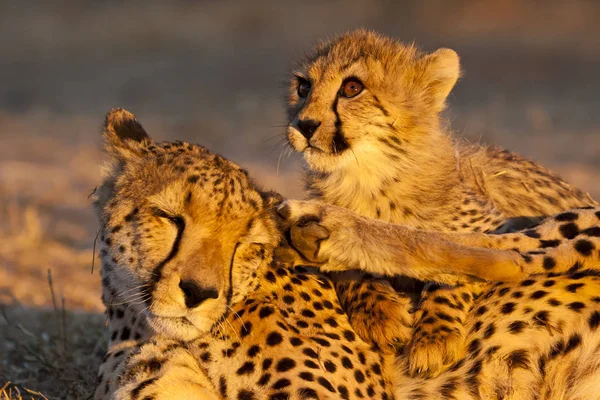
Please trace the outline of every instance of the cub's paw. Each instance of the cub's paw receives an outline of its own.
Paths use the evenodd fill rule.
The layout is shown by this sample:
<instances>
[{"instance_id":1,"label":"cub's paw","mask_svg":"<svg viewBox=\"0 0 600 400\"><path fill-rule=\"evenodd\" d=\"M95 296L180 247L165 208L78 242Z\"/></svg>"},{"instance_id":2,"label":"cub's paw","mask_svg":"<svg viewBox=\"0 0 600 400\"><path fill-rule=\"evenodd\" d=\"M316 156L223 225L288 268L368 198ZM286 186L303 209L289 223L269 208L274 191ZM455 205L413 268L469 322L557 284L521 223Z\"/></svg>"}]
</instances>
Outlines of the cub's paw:
<instances>
[{"instance_id":1,"label":"cub's paw","mask_svg":"<svg viewBox=\"0 0 600 400\"><path fill-rule=\"evenodd\" d=\"M349 301L345 304L350 323L354 330L364 341L374 344L384 352L394 352L399 348L407 345L412 337L412 329L413 317L410 311L412 304L409 297L396 292L387 281L380 281L366 280L359 283L360 287L354 287L355 291L349 295Z\"/></svg>"},{"instance_id":2,"label":"cub's paw","mask_svg":"<svg viewBox=\"0 0 600 400\"><path fill-rule=\"evenodd\" d=\"M412 376L418 376L431 378L436 376L443 372L445 367L454 363L465 356L465 333L458 327L449 328L445 325L434 328L433 325L424 330L422 326L415 329L409 349L409 371Z\"/></svg>"},{"instance_id":3,"label":"cub's paw","mask_svg":"<svg viewBox=\"0 0 600 400\"><path fill-rule=\"evenodd\" d=\"M314 263L322 263L326 262L328 258L325 251L323 251L323 242L330 238L332 231L337 227L327 216L328 206L319 202L311 201L288 200L278 207L277 212L289 228L289 244L295 249L307 260Z\"/></svg>"},{"instance_id":4,"label":"cub's paw","mask_svg":"<svg viewBox=\"0 0 600 400\"><path fill-rule=\"evenodd\" d=\"M306 201L286 200L277 210L279 216L285 220L285 225L289 227L289 244L311 262L319 264L321 269L325 271L334 271L345 270L354 268L359 269L359 261L364 255L363 239L357 232L357 225L360 217L348 210L340 207L329 205L315 201Z\"/></svg>"}]
</instances>

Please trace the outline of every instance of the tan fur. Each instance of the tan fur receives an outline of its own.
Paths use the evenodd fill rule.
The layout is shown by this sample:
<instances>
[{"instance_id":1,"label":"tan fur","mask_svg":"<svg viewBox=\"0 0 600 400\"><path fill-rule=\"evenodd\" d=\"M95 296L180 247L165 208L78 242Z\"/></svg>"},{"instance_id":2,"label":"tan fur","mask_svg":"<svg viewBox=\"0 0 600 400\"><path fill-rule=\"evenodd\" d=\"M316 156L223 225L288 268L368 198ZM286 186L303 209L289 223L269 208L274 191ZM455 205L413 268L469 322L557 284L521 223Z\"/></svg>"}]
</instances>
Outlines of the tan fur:
<instances>
[{"instance_id":1,"label":"tan fur","mask_svg":"<svg viewBox=\"0 0 600 400\"><path fill-rule=\"evenodd\" d=\"M288 99L289 125L287 135L290 146L303 154L307 166L305 178L309 198L349 209L362 216L426 230L458 232L507 232L537 222L543 217L576 207L597 205L588 195L570 186L543 167L512 153L491 147L469 145L455 140L445 128L439 115L445 106L446 98L460 75L458 55L452 50L444 49L428 54L389 38L362 29L342 35L320 45L305 58L293 73ZM431 332L413 339L412 371L439 372L443 354L461 354L460 348L430 349L422 343L433 339ZM406 245L406 234L399 233L397 239L382 245L379 252L374 247L364 248L359 257L364 262L370 258L405 261L406 256L395 257L409 246L413 250L419 247L416 236ZM378 328L358 331L363 337L385 347L387 337L406 337L407 325L389 315L385 320L386 330L399 333L373 334L381 331L379 322L372 321ZM490 265L483 277L489 279L508 279L513 264L500 262L494 268ZM346 98L341 95L341 87L347 79L358 79L365 87L356 97ZM464 272L474 260L459 260L457 249L449 250L447 242L441 241L437 249L441 260L465 261ZM310 92L303 98L297 90L302 82L310 84ZM317 128L308 135L302 128L304 121L312 121ZM365 292L368 282L364 280L350 289ZM435 309L436 305L428 304L429 298L423 297L423 307ZM358 310L357 318L368 318L368 313ZM460 347L460 340L443 342L450 348L452 343ZM421 361L436 358L435 366ZM474 293L484 289L475 285L472 289ZM346 243L356 252L356 243ZM393 302L393 292L384 300ZM428 331L417 322L422 332ZM374 234L373 244L379 240ZM370 326L367 320L361 325Z\"/></svg>"},{"instance_id":2,"label":"tan fur","mask_svg":"<svg viewBox=\"0 0 600 400\"><path fill-rule=\"evenodd\" d=\"M441 396L465 399L494 398L534 398L541 392L549 399L597 399L600 334L600 282L594 273L546 274L520 282L498 284L488 289L477 304L479 308L466 316L467 340L471 349L464 359L433 380L409 377L405 358L382 353L356 336L329 278L313 268L292 268L272 261L272 246L281 239L273 209L279 197L257 189L239 167L199 146L182 143L154 143L149 140L139 143L120 142L133 150L105 180L97 205L103 236L103 284L111 331L116 333L110 343L96 394L96 399L254 399L273 398L305 399L376 398L437 399ZM228 269L217 263L196 266L211 276L230 276L220 285L233 290L227 313L217 314L214 307L197 306L190 310L181 299L181 288L168 284L197 259L215 260L211 251L195 252L204 241L218 242L223 253L230 241L241 243ZM158 204L184 218L185 226L177 242L163 214L154 208ZM143 289L150 271L167 259L158 283L152 290ZM546 295L506 310L517 294L528 299L543 288ZM151 295L152 312L124 289ZM512 235L499 235L483 247L513 241ZM189 175L203 171L208 181L189 183ZM160 313L178 310L180 316L166 321ZM439 240L436 235L424 240L432 249ZM202 318L213 321L211 328L205 329ZM385 291L384 285L375 285L371 291ZM222 186L233 181L234 192ZM493 323L496 331L488 334Z\"/></svg>"}]
</instances>

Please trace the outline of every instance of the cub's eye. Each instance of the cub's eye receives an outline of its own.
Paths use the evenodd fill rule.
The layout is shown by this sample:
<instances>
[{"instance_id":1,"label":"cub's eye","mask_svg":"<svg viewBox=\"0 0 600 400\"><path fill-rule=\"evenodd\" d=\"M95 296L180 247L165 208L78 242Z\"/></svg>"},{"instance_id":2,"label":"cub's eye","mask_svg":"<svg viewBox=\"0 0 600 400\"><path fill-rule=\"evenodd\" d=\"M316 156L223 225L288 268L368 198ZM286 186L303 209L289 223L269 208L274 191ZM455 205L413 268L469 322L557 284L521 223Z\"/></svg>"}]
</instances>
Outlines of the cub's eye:
<instances>
[{"instance_id":1,"label":"cub's eye","mask_svg":"<svg viewBox=\"0 0 600 400\"><path fill-rule=\"evenodd\" d=\"M310 92L311 88L311 85L309 81L305 79L298 77L298 84L297 93L300 98L304 98L307 97Z\"/></svg>"},{"instance_id":2,"label":"cub's eye","mask_svg":"<svg viewBox=\"0 0 600 400\"><path fill-rule=\"evenodd\" d=\"M342 85L340 91L340 95L343 97L350 98L354 97L360 93L361 93L364 88L364 85L358 79L354 78L348 78Z\"/></svg>"}]
</instances>

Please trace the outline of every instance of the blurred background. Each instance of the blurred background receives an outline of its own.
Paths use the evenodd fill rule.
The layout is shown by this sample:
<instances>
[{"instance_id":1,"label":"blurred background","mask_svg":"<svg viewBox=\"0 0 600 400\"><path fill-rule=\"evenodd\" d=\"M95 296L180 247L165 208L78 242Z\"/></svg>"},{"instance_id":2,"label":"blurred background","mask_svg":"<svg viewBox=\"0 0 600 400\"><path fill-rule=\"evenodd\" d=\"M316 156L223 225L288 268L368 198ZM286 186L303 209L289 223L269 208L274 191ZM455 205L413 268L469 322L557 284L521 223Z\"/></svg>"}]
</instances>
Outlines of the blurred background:
<instances>
[{"instance_id":1,"label":"blurred background","mask_svg":"<svg viewBox=\"0 0 600 400\"><path fill-rule=\"evenodd\" d=\"M91 275L92 251L97 225L88 196L99 182L102 156L99 131L105 112L117 106L133 111L155 139L199 142L247 167L260 183L290 196L301 196L299 156L280 157L285 122L282 103L287 69L317 40L348 29L368 27L431 51L441 46L454 48L461 57L464 75L450 97L447 115L455 132L476 142L499 144L543 163L600 199L600 23L600 1L439 0L403 1L350 0L306 1L259 0L251 1L94 1L12 2L0 0L0 302L7 321L40 307L53 307L48 282L48 268L52 271L55 302L73 312L101 312L98 266ZM0 363L0 388L3 379L26 379L19 375L3 375Z\"/></svg>"}]
</instances>

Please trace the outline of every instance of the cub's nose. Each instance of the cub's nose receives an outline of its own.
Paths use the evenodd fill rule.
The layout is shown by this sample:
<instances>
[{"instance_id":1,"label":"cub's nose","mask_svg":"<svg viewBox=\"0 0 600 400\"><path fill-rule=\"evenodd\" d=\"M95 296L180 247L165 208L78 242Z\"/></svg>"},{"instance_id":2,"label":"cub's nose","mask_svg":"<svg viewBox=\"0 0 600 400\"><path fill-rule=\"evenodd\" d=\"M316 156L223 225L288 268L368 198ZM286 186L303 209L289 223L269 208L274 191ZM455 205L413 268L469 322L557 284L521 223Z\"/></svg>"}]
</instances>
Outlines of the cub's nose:
<instances>
[{"instance_id":1,"label":"cub's nose","mask_svg":"<svg viewBox=\"0 0 600 400\"><path fill-rule=\"evenodd\" d=\"M296 124L296 125L298 129L304 137L308 140L310 140L313 135L319 126L320 126L321 122L310 119L308 120L299 120Z\"/></svg>"},{"instance_id":2,"label":"cub's nose","mask_svg":"<svg viewBox=\"0 0 600 400\"><path fill-rule=\"evenodd\" d=\"M180 280L179 286L182 291L184 295L185 304L187 308L194 308L196 307L206 300L211 298L215 299L218 298L218 291L213 288L204 288L200 286L197 282L190 280Z\"/></svg>"}]
</instances>

